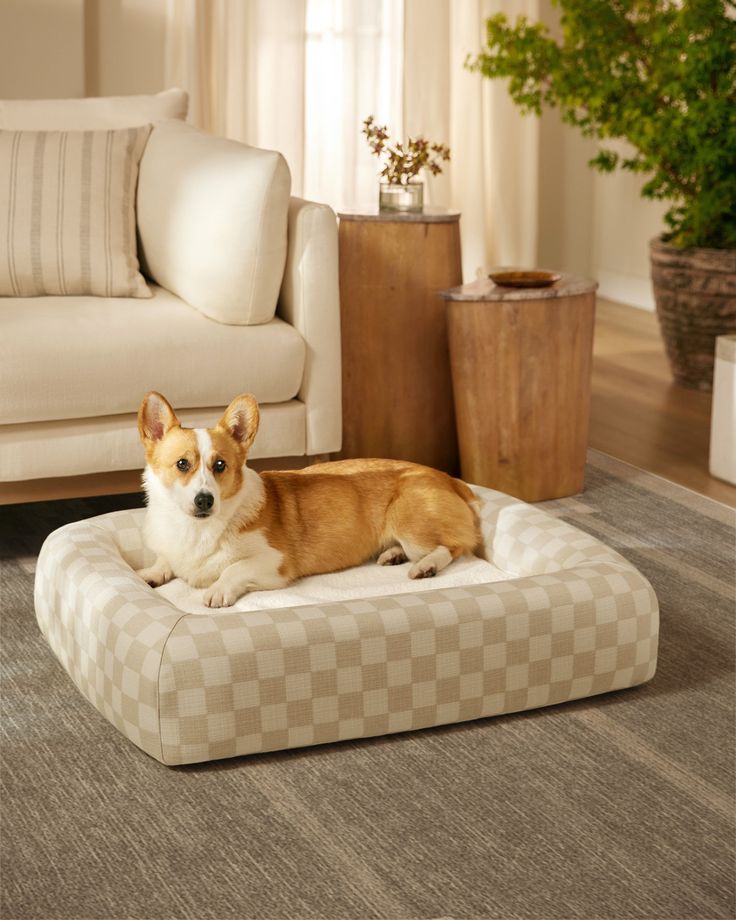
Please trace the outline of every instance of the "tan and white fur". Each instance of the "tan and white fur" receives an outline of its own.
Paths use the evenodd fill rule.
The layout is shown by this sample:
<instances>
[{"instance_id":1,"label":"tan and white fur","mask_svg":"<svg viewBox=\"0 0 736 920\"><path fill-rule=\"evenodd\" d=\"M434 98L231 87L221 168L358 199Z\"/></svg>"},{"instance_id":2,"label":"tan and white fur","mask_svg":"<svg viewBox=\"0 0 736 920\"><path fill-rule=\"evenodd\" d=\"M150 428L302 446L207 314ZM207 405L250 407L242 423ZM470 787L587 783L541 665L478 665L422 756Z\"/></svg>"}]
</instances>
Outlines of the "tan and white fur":
<instances>
[{"instance_id":1,"label":"tan and white fur","mask_svg":"<svg viewBox=\"0 0 736 920\"><path fill-rule=\"evenodd\" d=\"M211 607L230 606L248 591L280 588L301 577L345 569L375 558L382 566L410 561L409 578L434 576L461 555L480 551L481 541L473 494L466 484L439 471L408 462L385 460L349 460L317 464L299 471L255 472L246 466L247 455L258 430L259 414L256 398L248 394L236 397L213 429L183 429L167 399L152 391L143 399L138 416L139 433L145 448L147 463L143 478L148 504L143 538L158 557L152 566L138 572L154 588L178 576L196 588L205 588L204 603Z\"/></svg>"}]
</instances>

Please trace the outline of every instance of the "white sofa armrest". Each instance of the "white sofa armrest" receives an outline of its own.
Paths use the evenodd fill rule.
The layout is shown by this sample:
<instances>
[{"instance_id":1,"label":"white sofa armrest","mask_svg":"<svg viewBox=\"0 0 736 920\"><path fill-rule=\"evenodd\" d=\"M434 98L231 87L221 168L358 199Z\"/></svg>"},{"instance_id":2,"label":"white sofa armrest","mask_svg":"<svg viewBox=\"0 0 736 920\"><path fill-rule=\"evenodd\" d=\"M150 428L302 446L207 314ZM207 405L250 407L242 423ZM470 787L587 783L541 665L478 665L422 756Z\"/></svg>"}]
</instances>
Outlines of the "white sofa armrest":
<instances>
[{"instance_id":1,"label":"white sofa armrest","mask_svg":"<svg viewBox=\"0 0 736 920\"><path fill-rule=\"evenodd\" d=\"M299 397L306 405L306 436L307 454L311 455L334 452L340 449L342 434L341 356L337 229L335 213L328 206L291 197L288 214L288 246L285 270L280 293L278 311L279 315L298 330L306 342L306 364Z\"/></svg>"}]
</instances>

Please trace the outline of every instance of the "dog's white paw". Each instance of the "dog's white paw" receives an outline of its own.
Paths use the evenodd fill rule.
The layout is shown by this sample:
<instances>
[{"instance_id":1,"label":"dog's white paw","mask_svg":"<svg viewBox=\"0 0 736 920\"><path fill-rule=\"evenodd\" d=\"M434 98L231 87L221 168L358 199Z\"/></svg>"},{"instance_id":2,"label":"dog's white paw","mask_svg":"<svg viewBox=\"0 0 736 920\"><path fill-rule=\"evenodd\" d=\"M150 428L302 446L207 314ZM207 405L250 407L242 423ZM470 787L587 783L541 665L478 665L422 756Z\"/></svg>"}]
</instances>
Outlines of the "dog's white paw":
<instances>
[{"instance_id":1,"label":"dog's white paw","mask_svg":"<svg viewBox=\"0 0 736 920\"><path fill-rule=\"evenodd\" d=\"M419 579L433 577L437 574L437 568L434 562L428 562L424 559L414 564L409 571L409 578L414 579Z\"/></svg>"},{"instance_id":2,"label":"dog's white paw","mask_svg":"<svg viewBox=\"0 0 736 920\"><path fill-rule=\"evenodd\" d=\"M170 569L155 565L150 567L137 570L137 574L151 587L155 588L167 583L173 577L173 573Z\"/></svg>"},{"instance_id":3,"label":"dog's white paw","mask_svg":"<svg viewBox=\"0 0 736 920\"><path fill-rule=\"evenodd\" d=\"M213 608L228 607L233 605L242 594L225 585L216 582L204 591L203 600L204 605Z\"/></svg>"},{"instance_id":4,"label":"dog's white paw","mask_svg":"<svg viewBox=\"0 0 736 920\"><path fill-rule=\"evenodd\" d=\"M379 555L377 559L377 564L384 566L389 565L396 565L401 564L407 561L407 557L400 546L394 546L386 550Z\"/></svg>"}]
</instances>

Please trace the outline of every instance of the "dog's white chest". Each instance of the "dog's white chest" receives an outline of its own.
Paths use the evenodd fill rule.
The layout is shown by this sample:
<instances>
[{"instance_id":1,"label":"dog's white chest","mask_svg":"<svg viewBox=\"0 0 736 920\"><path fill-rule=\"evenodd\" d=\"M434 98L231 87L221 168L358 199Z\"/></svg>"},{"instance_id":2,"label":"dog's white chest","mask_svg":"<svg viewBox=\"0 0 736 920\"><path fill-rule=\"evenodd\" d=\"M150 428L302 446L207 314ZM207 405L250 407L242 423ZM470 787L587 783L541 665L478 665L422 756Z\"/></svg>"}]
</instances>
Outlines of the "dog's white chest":
<instances>
[{"instance_id":1,"label":"dog's white chest","mask_svg":"<svg viewBox=\"0 0 736 920\"><path fill-rule=\"evenodd\" d=\"M284 556L269 545L261 530L234 533L215 526L217 522L181 519L174 524L169 514L149 507L145 527L146 541L150 548L167 559L175 576L182 578L194 587L205 587L215 581L227 567L236 562L248 561L254 572L261 572L265 575L278 572Z\"/></svg>"}]
</instances>

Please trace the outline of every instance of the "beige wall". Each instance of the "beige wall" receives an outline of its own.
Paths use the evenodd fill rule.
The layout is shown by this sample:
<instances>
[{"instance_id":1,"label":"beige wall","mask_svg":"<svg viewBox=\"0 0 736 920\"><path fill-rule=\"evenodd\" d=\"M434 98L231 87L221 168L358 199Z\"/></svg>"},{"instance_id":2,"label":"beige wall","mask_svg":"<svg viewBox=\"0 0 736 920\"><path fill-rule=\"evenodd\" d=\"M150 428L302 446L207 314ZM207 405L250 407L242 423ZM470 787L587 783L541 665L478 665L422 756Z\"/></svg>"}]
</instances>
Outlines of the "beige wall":
<instances>
[{"instance_id":1,"label":"beige wall","mask_svg":"<svg viewBox=\"0 0 736 920\"><path fill-rule=\"evenodd\" d=\"M0 98L60 98L90 95L119 95L156 92L164 88L164 33L166 0L0 0Z\"/></svg>"},{"instance_id":2,"label":"beige wall","mask_svg":"<svg viewBox=\"0 0 736 920\"><path fill-rule=\"evenodd\" d=\"M649 309L654 306L649 275L648 243L650 239L660 234L664 228L663 216L668 207L664 203L644 200L640 196L640 189L646 178L621 171L611 174L595 174L592 208L595 215L592 270L599 281L601 294L612 299ZM615 149L624 150L623 145L618 145Z\"/></svg>"},{"instance_id":3,"label":"beige wall","mask_svg":"<svg viewBox=\"0 0 736 920\"><path fill-rule=\"evenodd\" d=\"M64 98L84 95L84 0L0 0L0 98Z\"/></svg>"},{"instance_id":4,"label":"beige wall","mask_svg":"<svg viewBox=\"0 0 736 920\"><path fill-rule=\"evenodd\" d=\"M545 112L541 118L540 131L538 214L539 226L538 263L541 267L556 268L579 274L591 274L593 266L594 203L594 175L586 164L596 151L594 145L561 122L556 112Z\"/></svg>"},{"instance_id":5,"label":"beige wall","mask_svg":"<svg viewBox=\"0 0 736 920\"><path fill-rule=\"evenodd\" d=\"M164 88L164 53L166 0L86 0L88 25L88 78L87 95L121 95L158 92Z\"/></svg>"},{"instance_id":6,"label":"beige wall","mask_svg":"<svg viewBox=\"0 0 736 920\"><path fill-rule=\"evenodd\" d=\"M642 200L640 190L645 178L620 171L605 175L586 165L596 152L597 144L561 122L556 112L548 111L541 119L539 181L539 230L538 261L540 266L590 275L599 281L599 295L649 310L654 307L650 280L648 246L650 239L660 234L664 228L663 215L667 208L664 203ZM623 151L624 145L608 144L608 146Z\"/></svg>"}]
</instances>

